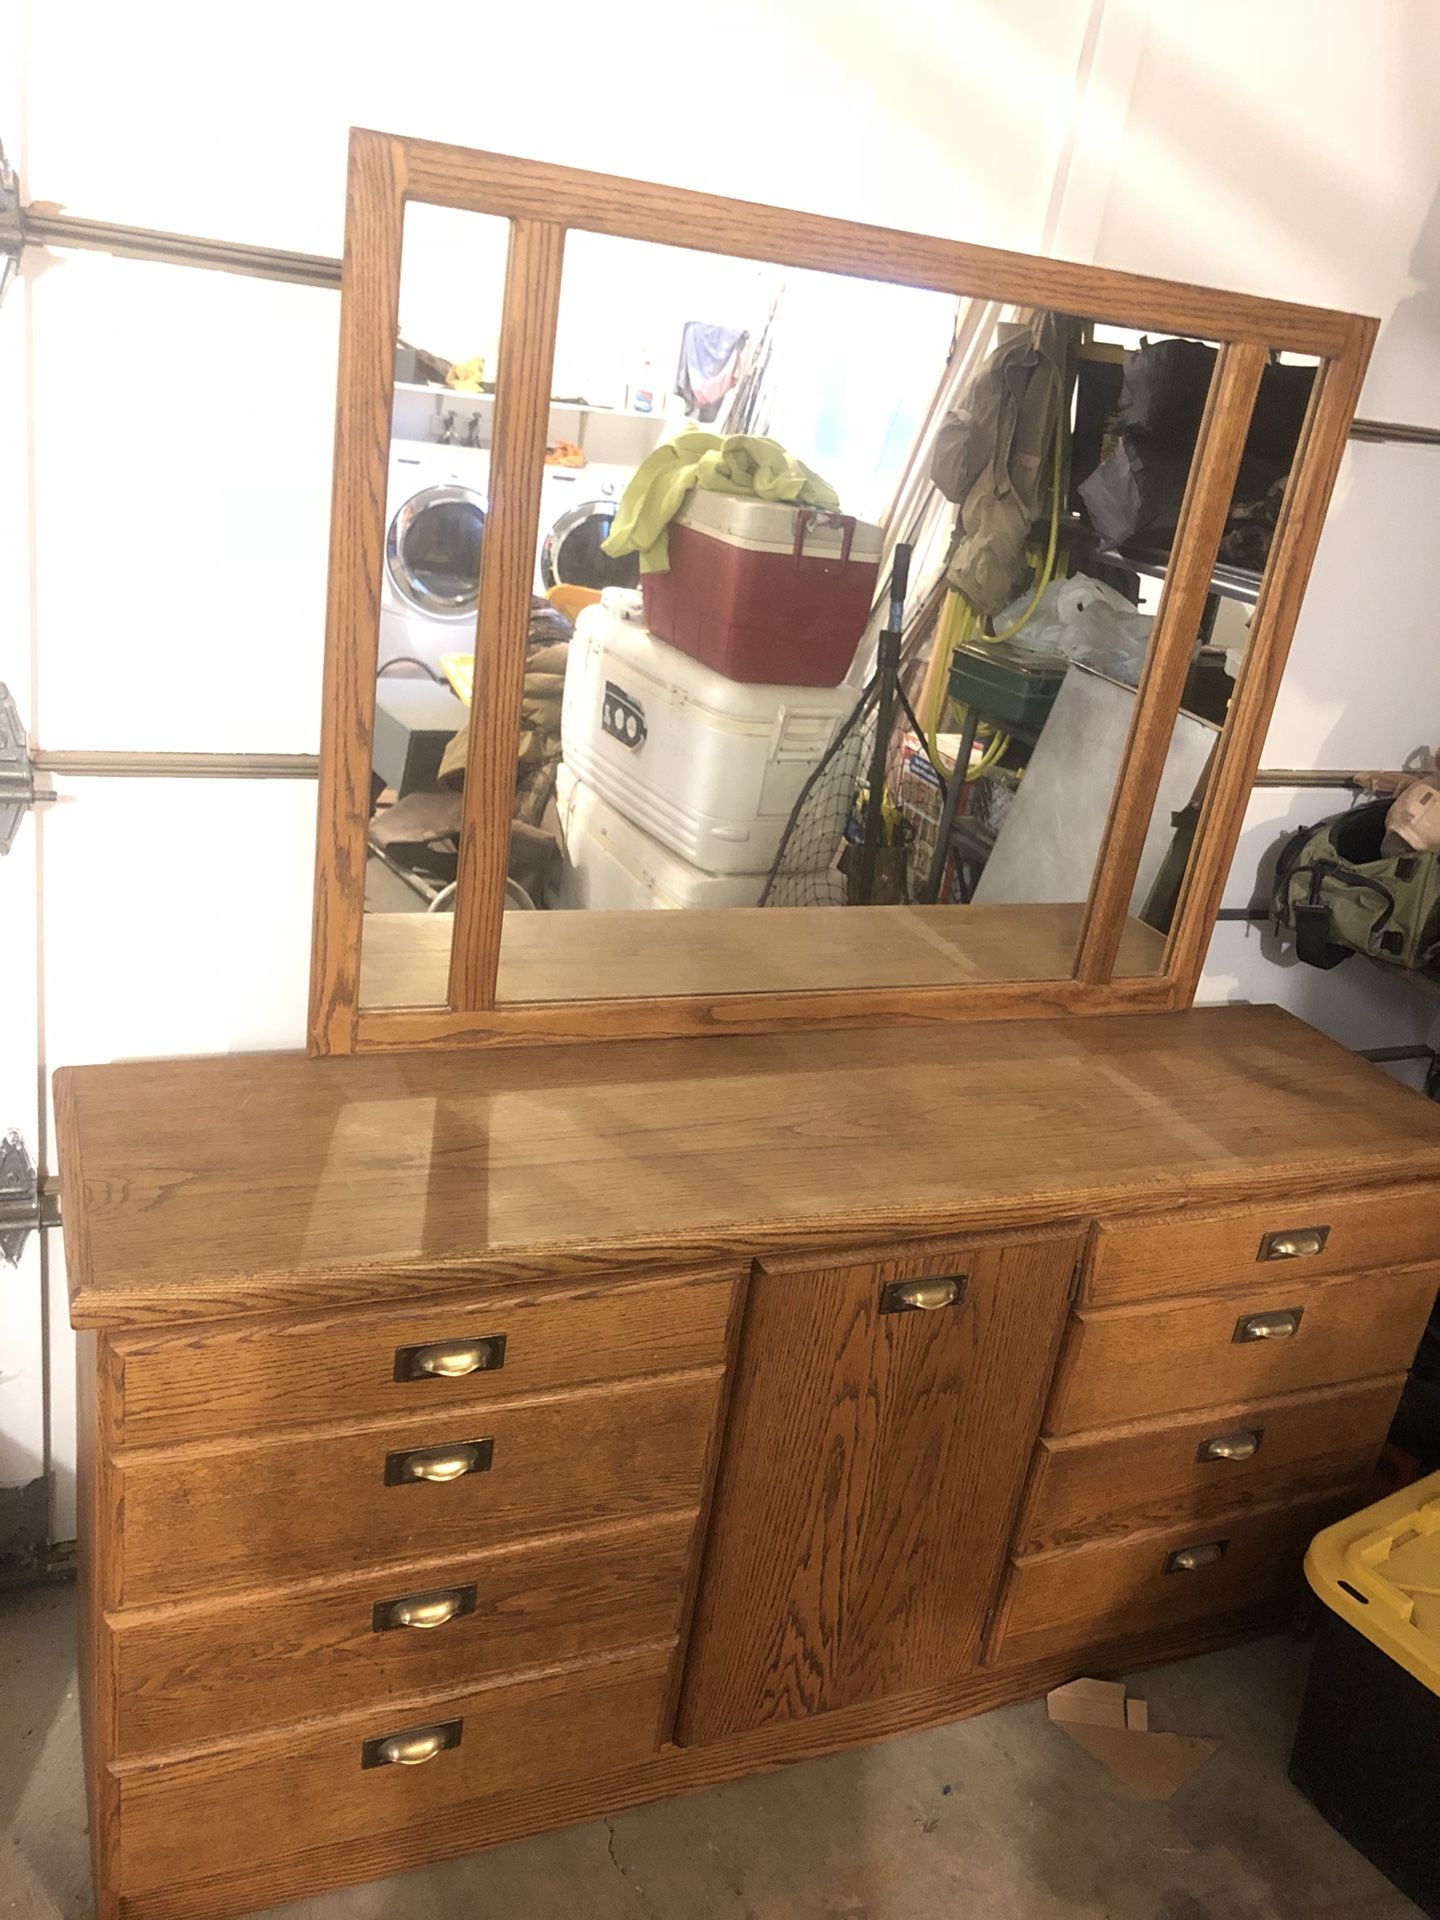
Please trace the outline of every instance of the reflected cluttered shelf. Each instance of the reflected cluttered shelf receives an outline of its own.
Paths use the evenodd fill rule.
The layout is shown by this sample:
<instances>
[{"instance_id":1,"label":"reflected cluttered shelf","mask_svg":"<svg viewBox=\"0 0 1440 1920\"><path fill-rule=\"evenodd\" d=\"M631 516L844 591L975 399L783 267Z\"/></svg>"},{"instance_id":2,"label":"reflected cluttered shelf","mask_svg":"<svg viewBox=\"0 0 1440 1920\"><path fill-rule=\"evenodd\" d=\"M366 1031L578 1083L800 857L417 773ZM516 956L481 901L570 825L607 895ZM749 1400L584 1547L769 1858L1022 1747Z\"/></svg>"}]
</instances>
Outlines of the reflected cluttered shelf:
<instances>
[{"instance_id":1,"label":"reflected cluttered shelf","mask_svg":"<svg viewBox=\"0 0 1440 1920\"><path fill-rule=\"evenodd\" d=\"M762 992L814 992L971 984L981 981L1052 981L1070 978L1084 909L1080 903L979 906L892 906L855 912L842 908L715 909L700 913L604 911L506 914L496 999L500 1005ZM445 1004L451 940L451 918L445 914L382 913L367 915L361 974L361 1005L381 1007ZM1132 917L1125 923L1116 976L1154 975L1160 969L1165 936Z\"/></svg>"},{"instance_id":2,"label":"reflected cluttered shelf","mask_svg":"<svg viewBox=\"0 0 1440 1920\"><path fill-rule=\"evenodd\" d=\"M1263 574L1261 569L1244 567L1217 561L1211 570L1210 593L1220 598L1234 600L1252 608L1257 602ZM1171 556L1167 549L1150 551L1135 549L1101 549L1094 558L1102 564L1164 582L1170 568Z\"/></svg>"}]
</instances>

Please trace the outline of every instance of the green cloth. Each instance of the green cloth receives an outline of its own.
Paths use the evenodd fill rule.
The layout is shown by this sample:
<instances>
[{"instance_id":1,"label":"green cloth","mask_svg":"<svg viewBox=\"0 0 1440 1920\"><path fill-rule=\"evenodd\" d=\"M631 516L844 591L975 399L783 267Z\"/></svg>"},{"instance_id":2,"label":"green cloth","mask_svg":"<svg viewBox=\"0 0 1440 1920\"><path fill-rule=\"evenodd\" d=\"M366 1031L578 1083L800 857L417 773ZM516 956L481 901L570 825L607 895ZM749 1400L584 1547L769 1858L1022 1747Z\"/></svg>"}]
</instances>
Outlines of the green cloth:
<instances>
[{"instance_id":1,"label":"green cloth","mask_svg":"<svg viewBox=\"0 0 1440 1920\"><path fill-rule=\"evenodd\" d=\"M635 472L621 499L602 551L615 559L638 551L642 573L668 570L668 526L694 489L752 496L761 500L834 510L840 501L833 488L771 438L748 435L722 436L689 426L656 448Z\"/></svg>"}]
</instances>

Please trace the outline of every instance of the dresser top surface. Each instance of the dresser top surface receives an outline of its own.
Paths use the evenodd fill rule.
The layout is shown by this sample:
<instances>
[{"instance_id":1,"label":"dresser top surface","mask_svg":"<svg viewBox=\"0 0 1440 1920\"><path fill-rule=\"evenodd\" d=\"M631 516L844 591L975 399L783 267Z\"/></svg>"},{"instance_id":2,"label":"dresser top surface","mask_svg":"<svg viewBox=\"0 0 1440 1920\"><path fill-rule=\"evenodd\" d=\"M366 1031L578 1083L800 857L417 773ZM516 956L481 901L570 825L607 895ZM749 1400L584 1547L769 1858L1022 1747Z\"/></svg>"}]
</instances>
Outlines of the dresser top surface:
<instances>
[{"instance_id":1,"label":"dresser top surface","mask_svg":"<svg viewBox=\"0 0 1440 1920\"><path fill-rule=\"evenodd\" d=\"M64 1069L55 1081L72 1317L77 1325L119 1327L398 1298L491 1282L1034 1225L1140 1207L1277 1196L1292 1187L1349 1186L1440 1174L1440 1110L1275 1007L1229 1007L1130 1017L983 1023L314 1060L295 1054L241 1055Z\"/></svg>"}]
</instances>

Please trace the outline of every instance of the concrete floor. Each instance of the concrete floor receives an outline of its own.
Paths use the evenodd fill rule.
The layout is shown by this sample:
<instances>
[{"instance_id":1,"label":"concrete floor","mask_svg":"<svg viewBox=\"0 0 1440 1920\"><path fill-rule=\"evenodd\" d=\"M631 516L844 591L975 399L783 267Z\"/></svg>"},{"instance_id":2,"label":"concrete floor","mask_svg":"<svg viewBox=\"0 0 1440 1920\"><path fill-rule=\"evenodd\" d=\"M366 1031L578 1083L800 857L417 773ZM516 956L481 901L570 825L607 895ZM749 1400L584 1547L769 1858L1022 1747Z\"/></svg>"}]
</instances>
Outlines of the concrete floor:
<instances>
[{"instance_id":1,"label":"concrete floor","mask_svg":"<svg viewBox=\"0 0 1440 1920\"><path fill-rule=\"evenodd\" d=\"M1416 1910L1340 1840L1286 1781L1285 1766L1307 1655L1296 1641L1277 1639L1147 1672L1134 1685L1149 1700L1155 1728L1218 1736L1223 1748L1165 1805L1140 1803L1031 1704L522 1843L445 1866L277 1909L279 1920L669 1920L1317 1920L1414 1920ZM87 1920L90 1903L73 1666L73 1590L53 1588L0 1597L0 1915L5 1920Z\"/></svg>"}]
</instances>

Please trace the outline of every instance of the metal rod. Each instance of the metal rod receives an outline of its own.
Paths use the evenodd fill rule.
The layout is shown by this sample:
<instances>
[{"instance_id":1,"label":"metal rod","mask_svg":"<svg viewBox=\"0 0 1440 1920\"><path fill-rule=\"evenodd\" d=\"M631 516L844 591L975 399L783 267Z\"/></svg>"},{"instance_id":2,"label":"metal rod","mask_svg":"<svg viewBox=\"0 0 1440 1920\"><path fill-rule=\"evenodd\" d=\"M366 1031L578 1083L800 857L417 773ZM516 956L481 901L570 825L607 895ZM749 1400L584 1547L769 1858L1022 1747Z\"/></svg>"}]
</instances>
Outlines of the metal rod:
<instances>
[{"instance_id":1,"label":"metal rod","mask_svg":"<svg viewBox=\"0 0 1440 1920\"><path fill-rule=\"evenodd\" d=\"M968 775L970 761L977 735L980 716L972 700L966 707L955 762L945 786L941 814L923 895L924 903L938 903L953 827Z\"/></svg>"},{"instance_id":2,"label":"metal rod","mask_svg":"<svg viewBox=\"0 0 1440 1920\"><path fill-rule=\"evenodd\" d=\"M1423 1044L1413 1044L1363 1049L1358 1049L1359 1056L1374 1063L1384 1063L1414 1060L1434 1060L1436 1056L1435 1049Z\"/></svg>"},{"instance_id":3,"label":"metal rod","mask_svg":"<svg viewBox=\"0 0 1440 1920\"><path fill-rule=\"evenodd\" d=\"M316 287L339 288L342 262L336 257L150 229L31 206L20 211L23 242L66 249L98 250L122 257L226 272ZM1351 424L1349 437L1365 441L1440 446L1440 427L1357 418Z\"/></svg>"},{"instance_id":4,"label":"metal rod","mask_svg":"<svg viewBox=\"0 0 1440 1920\"><path fill-rule=\"evenodd\" d=\"M52 1177L40 1182L37 1194L32 1198L6 1196L0 1199L0 1233L24 1231L57 1227L61 1224L61 1203L58 1183Z\"/></svg>"},{"instance_id":5,"label":"metal rod","mask_svg":"<svg viewBox=\"0 0 1440 1920\"><path fill-rule=\"evenodd\" d=\"M293 753L198 753L96 749L58 750L37 748L30 757L34 771L67 777L234 778L282 778L313 779L318 777L318 755ZM1258 769L1254 783L1257 788L1288 788L1349 789L1361 769L1276 769Z\"/></svg>"},{"instance_id":6,"label":"metal rod","mask_svg":"<svg viewBox=\"0 0 1440 1920\"><path fill-rule=\"evenodd\" d=\"M1253 784L1258 788L1313 788L1346 789L1353 785L1358 774L1375 769L1329 769L1263 768L1256 771Z\"/></svg>"},{"instance_id":7,"label":"metal rod","mask_svg":"<svg viewBox=\"0 0 1440 1920\"><path fill-rule=\"evenodd\" d=\"M884 824L885 787L890 734L899 679L904 609L912 548L908 543L900 542L895 546L888 620L878 640L876 728L869 773L858 889L860 904L869 905L873 898L875 870Z\"/></svg>"},{"instance_id":8,"label":"metal rod","mask_svg":"<svg viewBox=\"0 0 1440 1920\"><path fill-rule=\"evenodd\" d=\"M219 271L301 285L339 289L342 265L338 258L142 228L29 207L21 212L21 232L24 243L70 249L95 250L126 258Z\"/></svg>"},{"instance_id":9,"label":"metal rod","mask_svg":"<svg viewBox=\"0 0 1440 1920\"><path fill-rule=\"evenodd\" d=\"M1440 428L1356 418L1351 422L1350 437L1368 442L1384 442L1431 446L1440 446Z\"/></svg>"},{"instance_id":10,"label":"metal rod","mask_svg":"<svg viewBox=\"0 0 1440 1920\"><path fill-rule=\"evenodd\" d=\"M861 904L869 905L873 898L875 872L882 830L889 735L893 714L895 680L898 674L899 636L887 630L878 639L876 722L868 779L857 896Z\"/></svg>"},{"instance_id":11,"label":"metal rod","mask_svg":"<svg viewBox=\"0 0 1440 1920\"><path fill-rule=\"evenodd\" d=\"M313 779L318 777L318 756L312 754L256 753L191 753L167 751L71 750L35 750L30 754L33 771L68 777L216 778L282 778Z\"/></svg>"}]
</instances>

